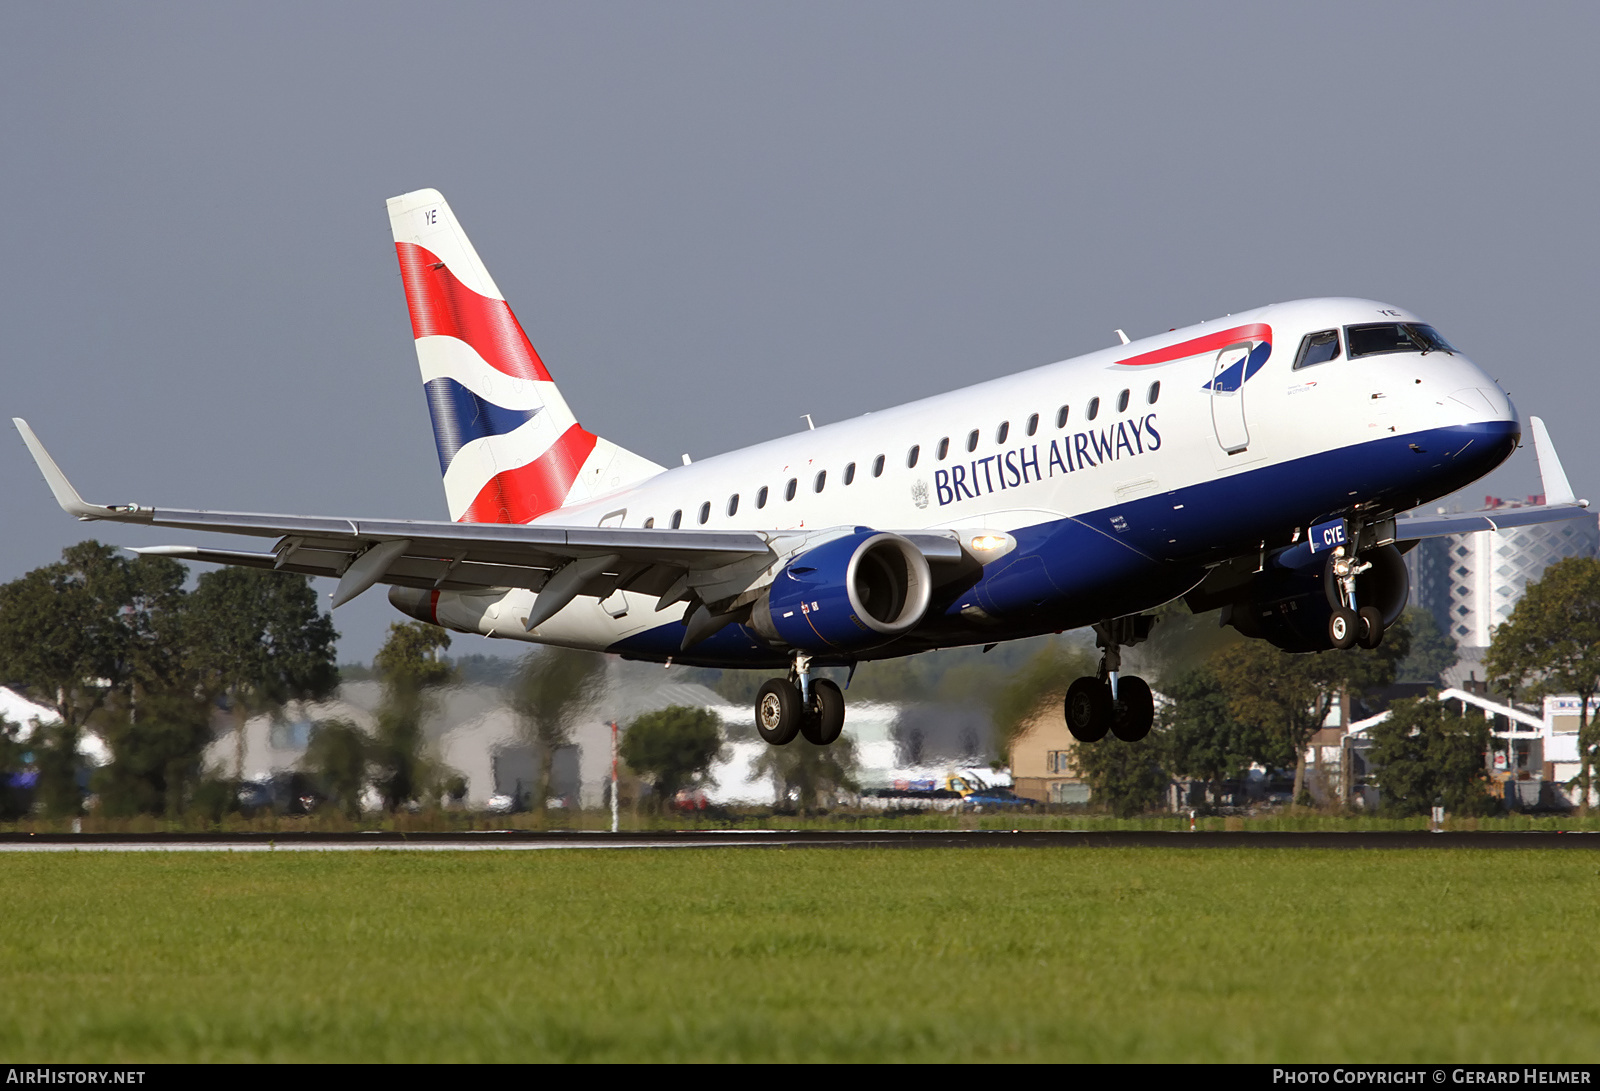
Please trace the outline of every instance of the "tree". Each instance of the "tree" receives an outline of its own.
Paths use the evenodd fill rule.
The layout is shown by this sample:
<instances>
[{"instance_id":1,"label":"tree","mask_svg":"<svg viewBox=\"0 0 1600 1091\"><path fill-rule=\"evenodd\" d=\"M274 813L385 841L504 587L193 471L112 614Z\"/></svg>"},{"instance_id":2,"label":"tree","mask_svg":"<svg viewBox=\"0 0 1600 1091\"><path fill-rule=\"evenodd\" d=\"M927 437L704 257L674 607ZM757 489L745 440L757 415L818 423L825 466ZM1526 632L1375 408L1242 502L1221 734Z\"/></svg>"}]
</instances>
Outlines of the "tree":
<instances>
[{"instance_id":1,"label":"tree","mask_svg":"<svg viewBox=\"0 0 1600 1091\"><path fill-rule=\"evenodd\" d=\"M1538 581L1530 583L1508 619L1494 630L1485 663L1490 678L1506 686L1514 696L1518 688L1528 686L1531 697L1554 693L1575 693L1580 699L1579 756L1580 814L1588 814L1596 733L1588 715L1590 702L1600 688L1600 559L1571 556L1548 566Z\"/></svg>"},{"instance_id":2,"label":"tree","mask_svg":"<svg viewBox=\"0 0 1600 1091\"><path fill-rule=\"evenodd\" d=\"M385 643L374 658L373 671L380 680L419 688L449 684L457 678L455 668L440 654L451 646L450 634L440 627L415 621L404 623L392 623Z\"/></svg>"},{"instance_id":3,"label":"tree","mask_svg":"<svg viewBox=\"0 0 1600 1091\"><path fill-rule=\"evenodd\" d=\"M1480 716L1455 716L1436 700L1396 700L1387 719L1368 730L1374 745L1369 755L1377 770L1376 779L1381 791L1383 809L1397 815L1426 814L1438 799L1452 814L1479 815L1495 810L1495 801L1487 792L1488 780L1483 758L1488 739L1487 722Z\"/></svg>"},{"instance_id":4,"label":"tree","mask_svg":"<svg viewBox=\"0 0 1600 1091\"><path fill-rule=\"evenodd\" d=\"M65 549L60 562L35 569L0 588L0 676L54 708L65 725L76 732L118 690L125 692L138 683L155 684L172 676L182 655L172 629L182 604L185 569L169 558L141 557L129 562L112 547L88 540Z\"/></svg>"},{"instance_id":5,"label":"tree","mask_svg":"<svg viewBox=\"0 0 1600 1091\"><path fill-rule=\"evenodd\" d=\"M312 700L327 696L338 684L333 648L338 635L329 616L320 611L318 599L307 578L294 573L246 568L227 568L203 574L189 599L183 628L191 663L203 693L226 696L232 707L236 730L235 779L243 778L244 726L250 712L278 708L291 699Z\"/></svg>"},{"instance_id":6,"label":"tree","mask_svg":"<svg viewBox=\"0 0 1600 1091\"><path fill-rule=\"evenodd\" d=\"M417 797L424 788L426 763L423 756L423 723L432 705L429 689L454 681L454 669L438 654L450 646L450 637L443 629L419 622L392 623L387 640L374 659L374 669L384 685L384 699L377 712L377 732L369 751L377 772L377 785L386 809L392 811Z\"/></svg>"},{"instance_id":7,"label":"tree","mask_svg":"<svg viewBox=\"0 0 1600 1091\"><path fill-rule=\"evenodd\" d=\"M335 802L346 817L353 820L359 816L362 791L365 785L369 751L372 744L366 734L351 722L341 719L317 721L312 727L309 743L301 765L316 778L320 791Z\"/></svg>"},{"instance_id":8,"label":"tree","mask_svg":"<svg viewBox=\"0 0 1600 1091\"><path fill-rule=\"evenodd\" d=\"M707 710L685 706L671 706L641 716L627 727L620 746L620 754L630 769L652 781L657 799L663 804L669 803L679 790L704 778L723 748L718 715Z\"/></svg>"},{"instance_id":9,"label":"tree","mask_svg":"<svg viewBox=\"0 0 1600 1091\"><path fill-rule=\"evenodd\" d=\"M1228 697L1230 715L1239 721L1268 729L1262 739L1266 749L1253 758L1268 767L1294 765L1294 797L1297 802L1306 797L1305 753L1313 734L1323 725L1336 697L1346 718L1354 696L1391 684L1397 663L1409 653L1409 636L1401 624L1392 627L1379 648L1290 654L1257 639L1229 647L1212 658L1211 668Z\"/></svg>"},{"instance_id":10,"label":"tree","mask_svg":"<svg viewBox=\"0 0 1600 1091\"><path fill-rule=\"evenodd\" d=\"M827 746L817 746L800 738L785 746L766 746L751 767L754 776L772 776L784 796L792 795L796 797L802 814L809 815L815 807L821 806L828 796L841 789L854 790L858 786L854 778L856 759L854 740L847 735L843 735Z\"/></svg>"},{"instance_id":11,"label":"tree","mask_svg":"<svg viewBox=\"0 0 1600 1091\"><path fill-rule=\"evenodd\" d=\"M1076 767L1091 789L1091 800L1105 803L1117 817L1126 818L1158 808L1164 801L1171 779L1163 767L1163 740L1160 733L1154 732L1144 739L1131 743L1110 737L1094 743L1077 743L1074 754Z\"/></svg>"},{"instance_id":12,"label":"tree","mask_svg":"<svg viewBox=\"0 0 1600 1091\"><path fill-rule=\"evenodd\" d=\"M212 738L209 702L190 693L167 691L146 695L137 706L105 720L104 736L113 756L109 764L96 771L91 782L103 809L110 815L163 814L174 819L182 812L201 777L203 753Z\"/></svg>"},{"instance_id":13,"label":"tree","mask_svg":"<svg viewBox=\"0 0 1600 1091\"><path fill-rule=\"evenodd\" d=\"M176 686L182 674L182 643L176 634L184 603L185 568L168 558L142 557L130 561L113 548L92 540L64 549L61 562L37 568L0 588L0 676L14 687L53 707L61 721L38 730L30 741L38 774L37 797L50 814L76 813L80 803L77 750L84 726L109 703L121 703L120 715L132 715L139 693Z\"/></svg>"},{"instance_id":14,"label":"tree","mask_svg":"<svg viewBox=\"0 0 1600 1091\"><path fill-rule=\"evenodd\" d=\"M1438 685L1444 672L1454 665L1459 655L1456 643L1448 634L1440 630L1432 614L1419 607L1407 607L1401 619L1410 634L1410 646L1408 654L1396 667L1397 681Z\"/></svg>"},{"instance_id":15,"label":"tree","mask_svg":"<svg viewBox=\"0 0 1600 1091\"><path fill-rule=\"evenodd\" d=\"M535 806L542 810L549 793L551 771L555 752L569 741L571 728L577 717L597 700L605 684L606 662L602 655L573 649L548 647L532 653L525 659L513 686L512 705L519 717L525 737L535 752L537 768Z\"/></svg>"},{"instance_id":16,"label":"tree","mask_svg":"<svg viewBox=\"0 0 1600 1091\"><path fill-rule=\"evenodd\" d=\"M1162 712L1160 737L1165 755L1164 766L1169 773L1207 783L1214 799L1219 794L1221 782L1242 776L1263 754L1271 753L1273 744L1265 727L1233 716L1226 690L1213 671L1203 666L1178 675L1164 689L1171 702Z\"/></svg>"},{"instance_id":17,"label":"tree","mask_svg":"<svg viewBox=\"0 0 1600 1091\"><path fill-rule=\"evenodd\" d=\"M30 775L26 769L24 759L29 747L21 738L21 726L0 715L0 818L13 818L27 811L27 790L30 780L36 780L37 773Z\"/></svg>"}]
</instances>

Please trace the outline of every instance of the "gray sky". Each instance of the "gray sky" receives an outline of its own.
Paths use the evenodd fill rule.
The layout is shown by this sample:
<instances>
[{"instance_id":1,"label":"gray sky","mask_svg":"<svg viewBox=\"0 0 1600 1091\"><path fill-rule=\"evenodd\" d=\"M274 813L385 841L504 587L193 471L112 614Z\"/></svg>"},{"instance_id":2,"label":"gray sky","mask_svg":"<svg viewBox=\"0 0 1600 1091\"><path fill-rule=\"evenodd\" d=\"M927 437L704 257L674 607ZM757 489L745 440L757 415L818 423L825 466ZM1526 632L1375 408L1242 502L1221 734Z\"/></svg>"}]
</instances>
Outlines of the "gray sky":
<instances>
[{"instance_id":1,"label":"gray sky","mask_svg":"<svg viewBox=\"0 0 1600 1091\"><path fill-rule=\"evenodd\" d=\"M0 48L5 415L27 416L89 500L324 514L447 517L383 201L424 185L443 190L585 426L664 464L796 431L803 411L824 422L1103 347L1119 326L1135 337L1277 300L1332 293L1373 297L1413 308L1502 380L1523 412L1544 415L1580 496L1600 493L1586 325L1594 294L1598 7L1578 4L798 4L44 4L8 6ZM198 537L74 522L55 508L19 440L0 436L0 579L12 579L86 536L129 545ZM377 591L338 611L342 659L369 659L395 615ZM1461 499L1536 491L1530 451ZM495 649L460 637L458 653Z\"/></svg>"}]
</instances>

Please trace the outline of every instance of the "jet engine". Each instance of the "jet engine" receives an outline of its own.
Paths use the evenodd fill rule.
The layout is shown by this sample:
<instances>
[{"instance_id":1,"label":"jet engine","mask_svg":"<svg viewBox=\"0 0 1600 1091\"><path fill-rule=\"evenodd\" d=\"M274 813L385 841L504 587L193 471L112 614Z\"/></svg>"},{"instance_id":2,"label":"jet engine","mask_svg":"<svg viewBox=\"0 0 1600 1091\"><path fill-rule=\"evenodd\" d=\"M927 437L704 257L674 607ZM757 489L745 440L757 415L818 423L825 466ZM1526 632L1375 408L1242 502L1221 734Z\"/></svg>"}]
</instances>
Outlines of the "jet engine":
<instances>
[{"instance_id":1,"label":"jet engine","mask_svg":"<svg viewBox=\"0 0 1600 1091\"><path fill-rule=\"evenodd\" d=\"M1262 570L1245 585L1240 596L1231 603L1224 620L1246 636L1264 639L1287 652L1308 652L1332 649L1327 623L1339 602L1338 586L1332 571L1332 553L1309 554L1303 545L1286 549L1269 557ZM1394 545L1362 551L1360 560L1373 566L1356 577L1357 605L1375 607L1381 612L1385 628L1403 612L1409 597L1409 578L1401 554Z\"/></svg>"},{"instance_id":2,"label":"jet engine","mask_svg":"<svg viewBox=\"0 0 1600 1091\"><path fill-rule=\"evenodd\" d=\"M807 550L790 560L752 610L751 625L767 640L811 653L863 650L886 643L916 626L928 608L932 583L927 560L911 541L893 534L859 527L855 532Z\"/></svg>"}]
</instances>

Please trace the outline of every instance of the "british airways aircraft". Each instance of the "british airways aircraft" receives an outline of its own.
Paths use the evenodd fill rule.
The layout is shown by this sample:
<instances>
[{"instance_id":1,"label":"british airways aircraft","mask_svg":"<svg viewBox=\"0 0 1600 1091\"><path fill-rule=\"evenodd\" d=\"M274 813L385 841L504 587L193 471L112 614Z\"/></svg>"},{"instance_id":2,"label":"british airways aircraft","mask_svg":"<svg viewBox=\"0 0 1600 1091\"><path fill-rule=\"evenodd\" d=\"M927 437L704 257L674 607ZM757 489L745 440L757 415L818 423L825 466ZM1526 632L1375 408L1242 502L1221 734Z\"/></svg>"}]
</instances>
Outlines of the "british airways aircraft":
<instances>
[{"instance_id":1,"label":"british airways aircraft","mask_svg":"<svg viewBox=\"0 0 1600 1091\"><path fill-rule=\"evenodd\" d=\"M1584 516L1538 417L1529 420L1547 497L1544 506L1442 517L1400 514L1465 486L1509 458L1522 436L1515 408L1494 381L1420 317L1382 302L1329 297L1278 304L1104 350L669 469L583 429L440 193L423 189L387 202L451 519L450 523L199 511L84 502L23 419L14 421L61 507L78 517L278 539L267 553L165 545L140 552L337 578L334 607L383 582L401 612L454 631L610 652L650 661L783 671L759 692L757 728L770 744L833 742L845 719L840 687L812 671L958 645L987 644L1092 625L1102 652L1100 671L1069 686L1064 715L1077 739L1143 738L1154 717L1149 685L1120 670L1120 650L1145 638L1153 610L1174 599L1292 652L1377 645L1409 598L1402 552L1422 537Z\"/></svg>"}]
</instances>

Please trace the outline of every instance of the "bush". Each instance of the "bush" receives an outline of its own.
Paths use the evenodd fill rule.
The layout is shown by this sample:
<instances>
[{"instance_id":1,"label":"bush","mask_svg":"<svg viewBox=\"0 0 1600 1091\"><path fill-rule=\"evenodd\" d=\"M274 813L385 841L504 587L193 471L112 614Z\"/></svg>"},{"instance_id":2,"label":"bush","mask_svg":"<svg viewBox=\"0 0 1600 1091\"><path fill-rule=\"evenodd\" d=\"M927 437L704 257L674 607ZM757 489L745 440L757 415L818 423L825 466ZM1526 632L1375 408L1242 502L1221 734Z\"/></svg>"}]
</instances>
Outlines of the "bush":
<instances>
[{"instance_id":1,"label":"bush","mask_svg":"<svg viewBox=\"0 0 1600 1091\"><path fill-rule=\"evenodd\" d=\"M1488 794L1488 778L1483 759L1488 737L1487 722L1480 716L1457 716L1435 700L1396 700L1388 719L1370 729L1374 745L1369 758L1378 769L1373 779L1381 790L1383 811L1396 816L1427 814L1439 799L1449 813L1460 815L1484 815L1498 810L1498 802Z\"/></svg>"}]
</instances>

